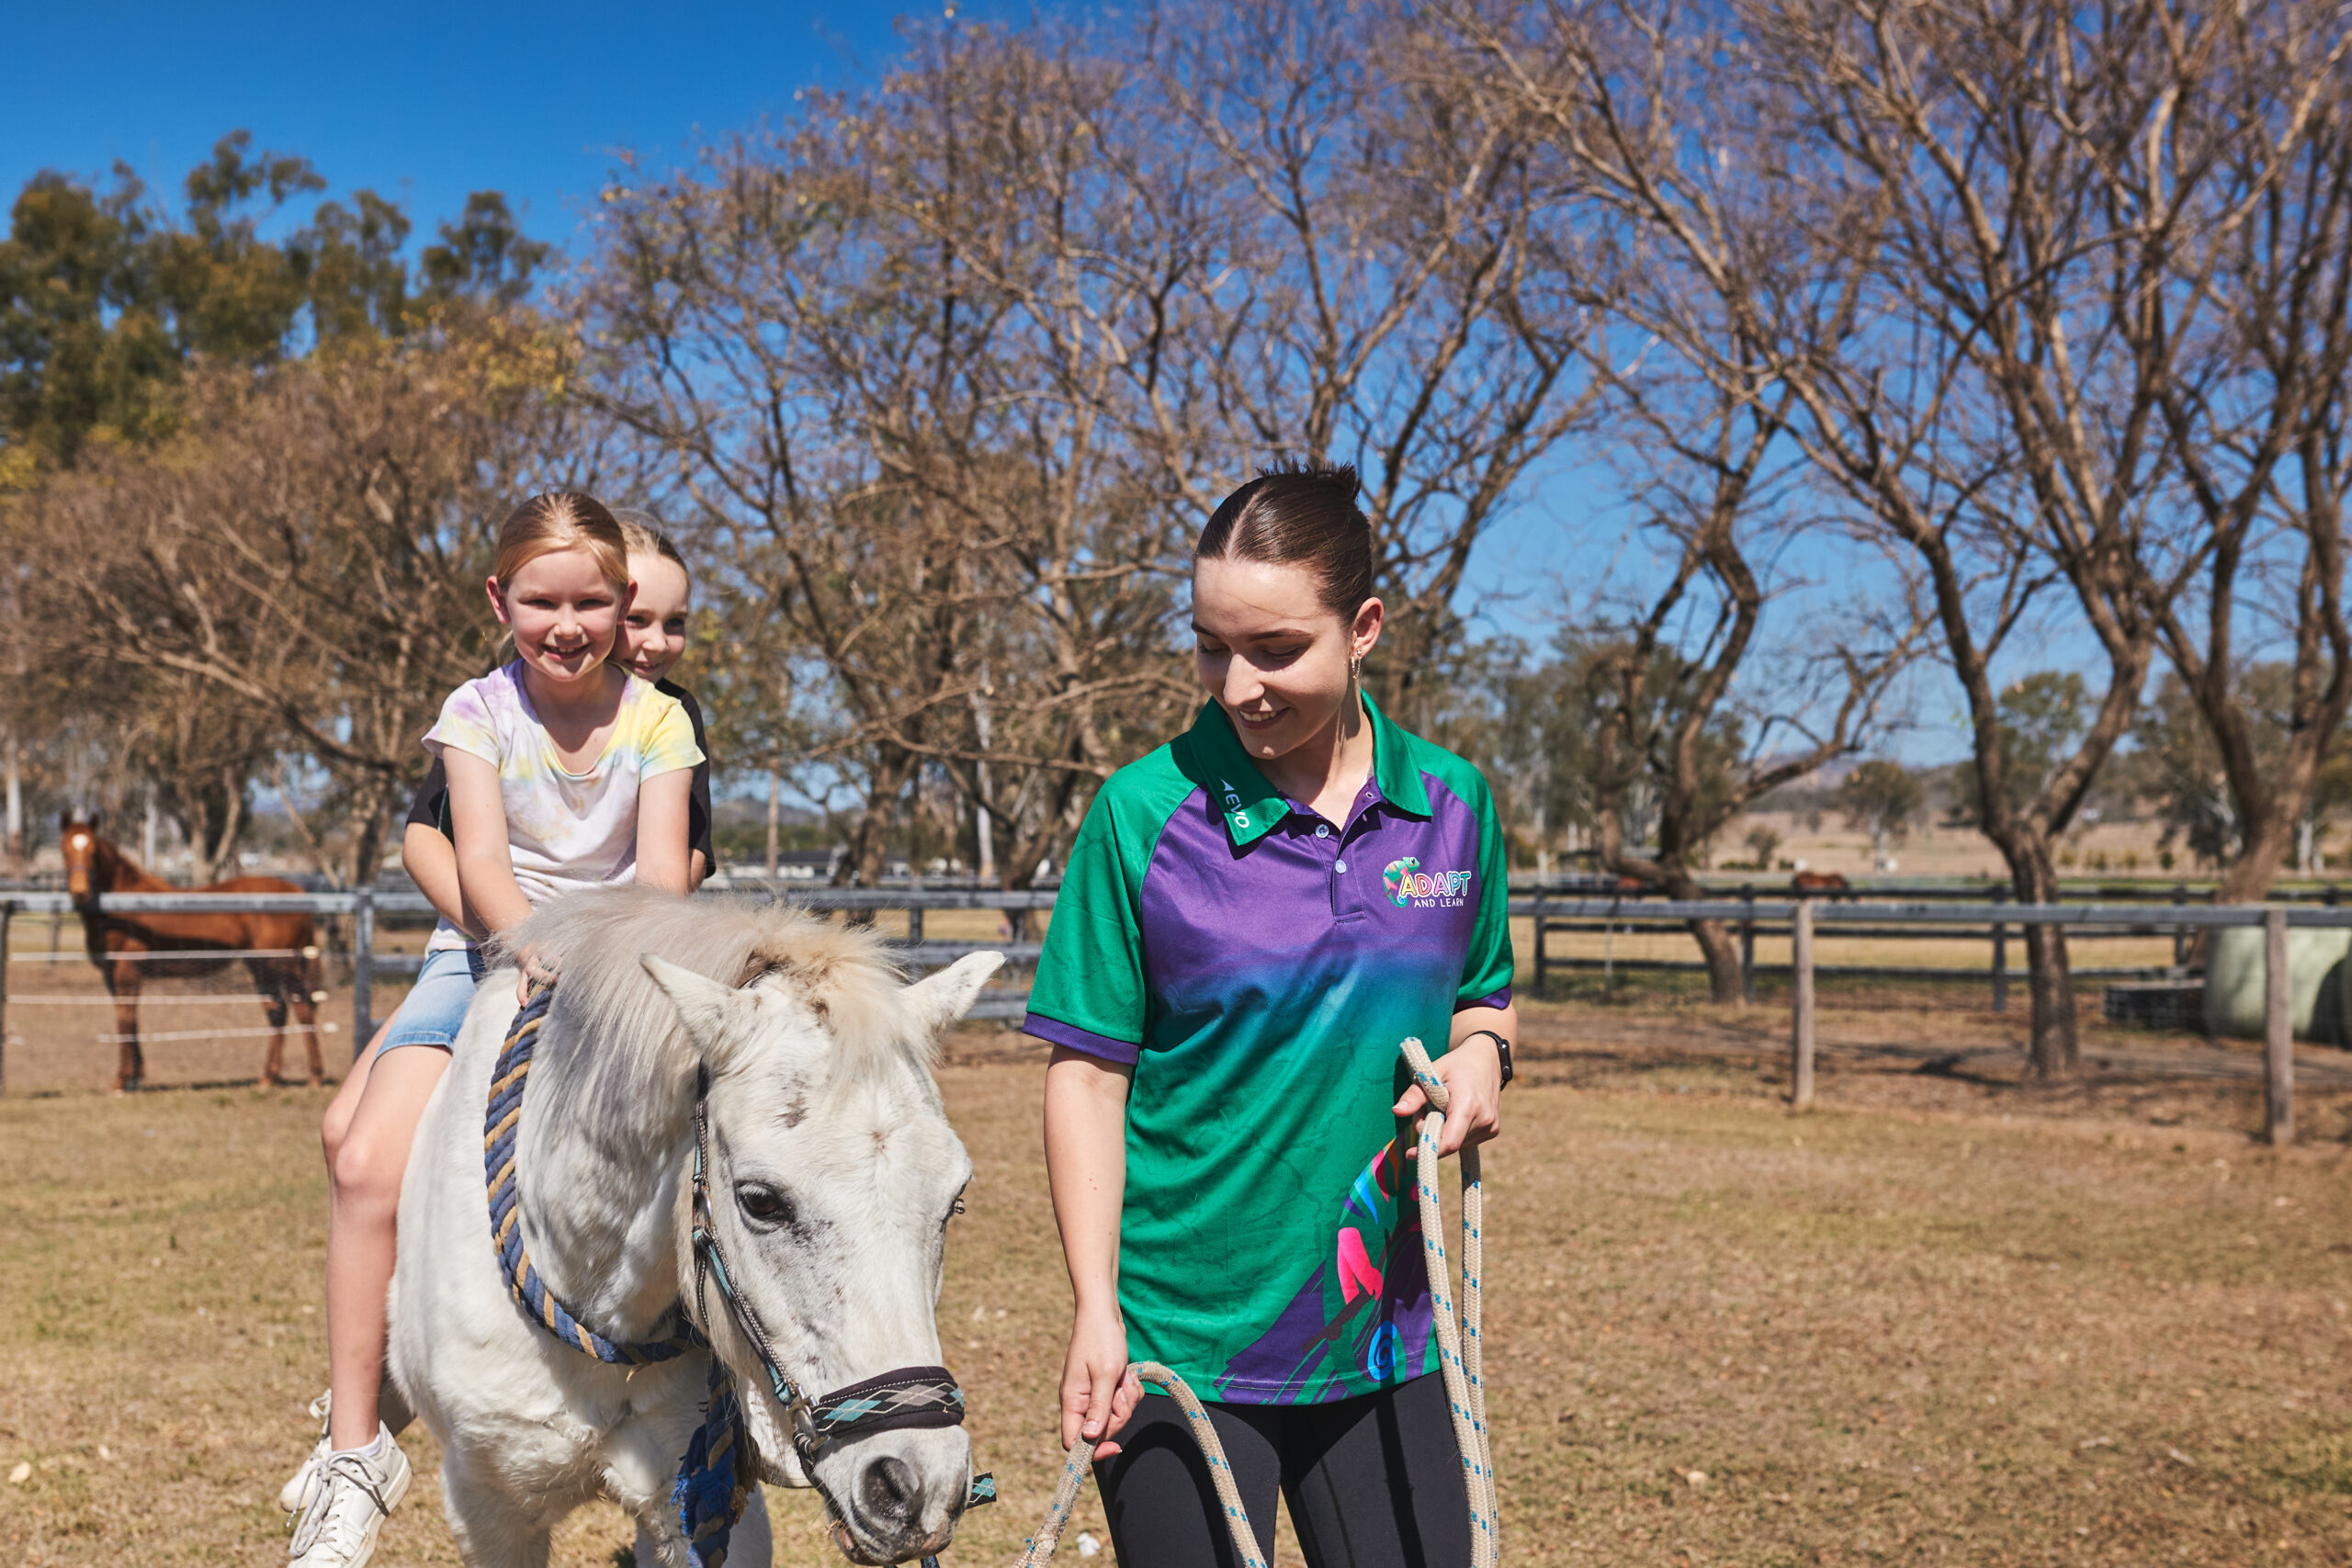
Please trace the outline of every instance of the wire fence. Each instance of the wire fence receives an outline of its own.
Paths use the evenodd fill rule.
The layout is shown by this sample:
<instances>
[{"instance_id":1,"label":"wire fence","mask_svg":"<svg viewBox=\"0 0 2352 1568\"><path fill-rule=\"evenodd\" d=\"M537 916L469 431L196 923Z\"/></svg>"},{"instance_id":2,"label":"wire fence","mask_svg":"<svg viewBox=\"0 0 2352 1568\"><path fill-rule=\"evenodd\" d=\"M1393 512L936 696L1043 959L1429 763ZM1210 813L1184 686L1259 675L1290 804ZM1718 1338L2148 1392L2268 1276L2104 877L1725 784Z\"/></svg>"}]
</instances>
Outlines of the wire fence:
<instances>
[{"instance_id":1,"label":"wire fence","mask_svg":"<svg viewBox=\"0 0 2352 1568\"><path fill-rule=\"evenodd\" d=\"M2301 902L2220 907L2187 888L2099 892L2099 901L2023 907L1977 887L1871 887L1801 897L1744 886L1690 902L1555 883L1517 887L1509 904L1536 998L1641 998L1643 985L1682 986L1709 970L1692 938L1693 921L1713 922L1732 945L1738 987L1749 1003L1770 994L1792 1007L1790 1049L1798 1104L1810 1100L1817 1012L1826 991L1840 1004L2004 1013L2027 974L2018 964L2030 927L2052 927L2138 962L2074 963L2076 981L2104 985L2103 1015L2113 1023L2211 1036L2224 1029L2263 1039L2269 1126L2291 1132L2295 1035L2343 1040L2352 1010L2328 998L2352 990L2342 958L2352 947L2352 910L2326 892ZM413 937L431 918L429 904L415 892L368 888L316 894L108 894L99 907L107 915L305 912L322 924L320 946L254 953L215 948L141 954L152 976L168 975L174 959L209 968L248 957L319 959L342 975L349 1020L319 1020L318 1035L348 1035L355 1055L375 1032L379 987L413 976L424 957ZM1008 964L971 1016L1017 1022L1025 1013L1028 977L1042 950L1036 916L1050 916L1053 890L913 885L850 888L735 877L707 890L718 896L774 897L815 911L876 922L908 967L927 971L983 949L1004 953ZM17 1027L28 1013L72 1021L82 1009L116 1006L78 940L68 949L62 934L79 921L63 893L0 892L0 1091L9 1088L10 1054L32 1043ZM266 1004L264 992L170 990L143 985L135 1027L142 1043L248 1042L274 1029L172 1017L175 1010ZM2214 932L2245 932L2228 940L2255 998L2252 1019L2214 1017ZM69 1022L46 1032L51 1050L119 1043L126 1028L76 1034ZM2335 953L2335 967L2315 986L2296 978L2295 942ZM48 915L49 946L20 949L6 940L12 920ZM33 964L48 985L39 993L9 996L10 972ZM93 982L87 990L54 988L74 962ZM387 921L409 928L387 939Z\"/></svg>"}]
</instances>

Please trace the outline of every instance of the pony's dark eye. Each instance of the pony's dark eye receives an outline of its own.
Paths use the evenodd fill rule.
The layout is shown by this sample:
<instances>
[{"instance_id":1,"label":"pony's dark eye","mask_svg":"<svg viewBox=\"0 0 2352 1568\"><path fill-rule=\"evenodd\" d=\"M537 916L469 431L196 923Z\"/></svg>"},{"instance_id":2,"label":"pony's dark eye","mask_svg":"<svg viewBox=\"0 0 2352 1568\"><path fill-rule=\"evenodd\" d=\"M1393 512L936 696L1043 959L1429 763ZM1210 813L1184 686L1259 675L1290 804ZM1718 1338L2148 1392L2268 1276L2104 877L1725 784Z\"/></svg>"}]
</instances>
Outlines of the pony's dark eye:
<instances>
[{"instance_id":1,"label":"pony's dark eye","mask_svg":"<svg viewBox=\"0 0 2352 1568\"><path fill-rule=\"evenodd\" d=\"M796 1223L797 1213L789 1199L784 1194L771 1188L752 1183L743 1183L736 1188L736 1196L740 1209L750 1221L763 1226L782 1226Z\"/></svg>"}]
</instances>

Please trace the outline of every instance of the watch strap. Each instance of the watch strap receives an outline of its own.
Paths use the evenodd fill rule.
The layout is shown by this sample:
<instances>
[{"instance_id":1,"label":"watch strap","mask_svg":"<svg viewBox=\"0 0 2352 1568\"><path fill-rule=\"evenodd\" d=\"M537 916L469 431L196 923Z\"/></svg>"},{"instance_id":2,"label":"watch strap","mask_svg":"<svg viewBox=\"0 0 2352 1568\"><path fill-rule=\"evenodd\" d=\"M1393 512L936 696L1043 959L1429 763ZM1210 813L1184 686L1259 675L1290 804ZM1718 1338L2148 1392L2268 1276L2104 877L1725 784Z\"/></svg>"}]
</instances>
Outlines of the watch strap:
<instances>
[{"instance_id":1,"label":"watch strap","mask_svg":"<svg viewBox=\"0 0 2352 1568\"><path fill-rule=\"evenodd\" d=\"M1511 1043L1498 1032L1490 1029L1480 1029L1464 1037L1464 1043L1481 1035L1493 1039L1497 1043L1501 1070L1500 1085L1506 1087L1511 1082L1514 1076Z\"/></svg>"}]
</instances>

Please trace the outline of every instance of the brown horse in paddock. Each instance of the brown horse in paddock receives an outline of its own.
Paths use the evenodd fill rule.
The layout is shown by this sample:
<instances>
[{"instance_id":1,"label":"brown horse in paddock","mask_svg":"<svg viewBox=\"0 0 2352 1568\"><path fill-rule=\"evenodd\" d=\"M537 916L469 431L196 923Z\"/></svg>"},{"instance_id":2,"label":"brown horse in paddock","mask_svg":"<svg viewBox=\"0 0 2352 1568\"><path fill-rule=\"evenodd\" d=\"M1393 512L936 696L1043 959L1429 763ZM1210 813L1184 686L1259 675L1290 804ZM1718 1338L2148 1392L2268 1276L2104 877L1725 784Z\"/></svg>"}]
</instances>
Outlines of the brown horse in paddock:
<instances>
[{"instance_id":1,"label":"brown horse in paddock","mask_svg":"<svg viewBox=\"0 0 2352 1568\"><path fill-rule=\"evenodd\" d=\"M303 893L298 886L276 877L237 877L197 889L182 889L147 873L96 831L96 818L78 819L69 812L60 821L68 892L84 925L87 952L114 998L119 1049L117 1089L126 1092L139 1089L144 1062L138 1036L138 1002L144 979L209 975L237 961L236 952L252 953L243 959L257 988L271 1030L262 1077L272 1087L281 1082L286 1023L290 1012L306 1035L310 1085L322 1082L323 1069L313 995L319 969L311 919L307 913L111 914L100 909L99 895L128 892Z\"/></svg>"},{"instance_id":2,"label":"brown horse in paddock","mask_svg":"<svg viewBox=\"0 0 2352 1568\"><path fill-rule=\"evenodd\" d=\"M1792 878L1792 892L1801 896L1822 894L1835 895L1849 895L1852 891L1850 883L1841 873L1797 872Z\"/></svg>"}]
</instances>

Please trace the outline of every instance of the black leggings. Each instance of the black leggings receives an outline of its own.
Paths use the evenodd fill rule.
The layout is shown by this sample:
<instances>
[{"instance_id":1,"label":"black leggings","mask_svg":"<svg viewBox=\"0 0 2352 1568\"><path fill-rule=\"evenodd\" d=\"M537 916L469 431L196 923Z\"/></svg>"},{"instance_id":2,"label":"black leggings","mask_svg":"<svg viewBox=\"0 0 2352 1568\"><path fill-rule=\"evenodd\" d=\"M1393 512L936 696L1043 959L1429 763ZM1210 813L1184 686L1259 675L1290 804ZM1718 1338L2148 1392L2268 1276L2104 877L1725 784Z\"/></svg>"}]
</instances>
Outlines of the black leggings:
<instances>
[{"instance_id":1,"label":"black leggings","mask_svg":"<svg viewBox=\"0 0 2352 1568\"><path fill-rule=\"evenodd\" d=\"M1471 1561L1471 1530L1464 1486L1442 1377L1430 1374L1381 1393L1312 1405L1207 1404L1211 1421L1226 1450L1264 1561L1272 1562L1275 1495L1284 1498L1309 1568L1464 1568ZM1116 1438L1122 1451L1100 1467L1099 1479L1120 1568L1239 1568L1207 1470L1181 1407L1168 1395L1147 1395Z\"/></svg>"}]
</instances>

